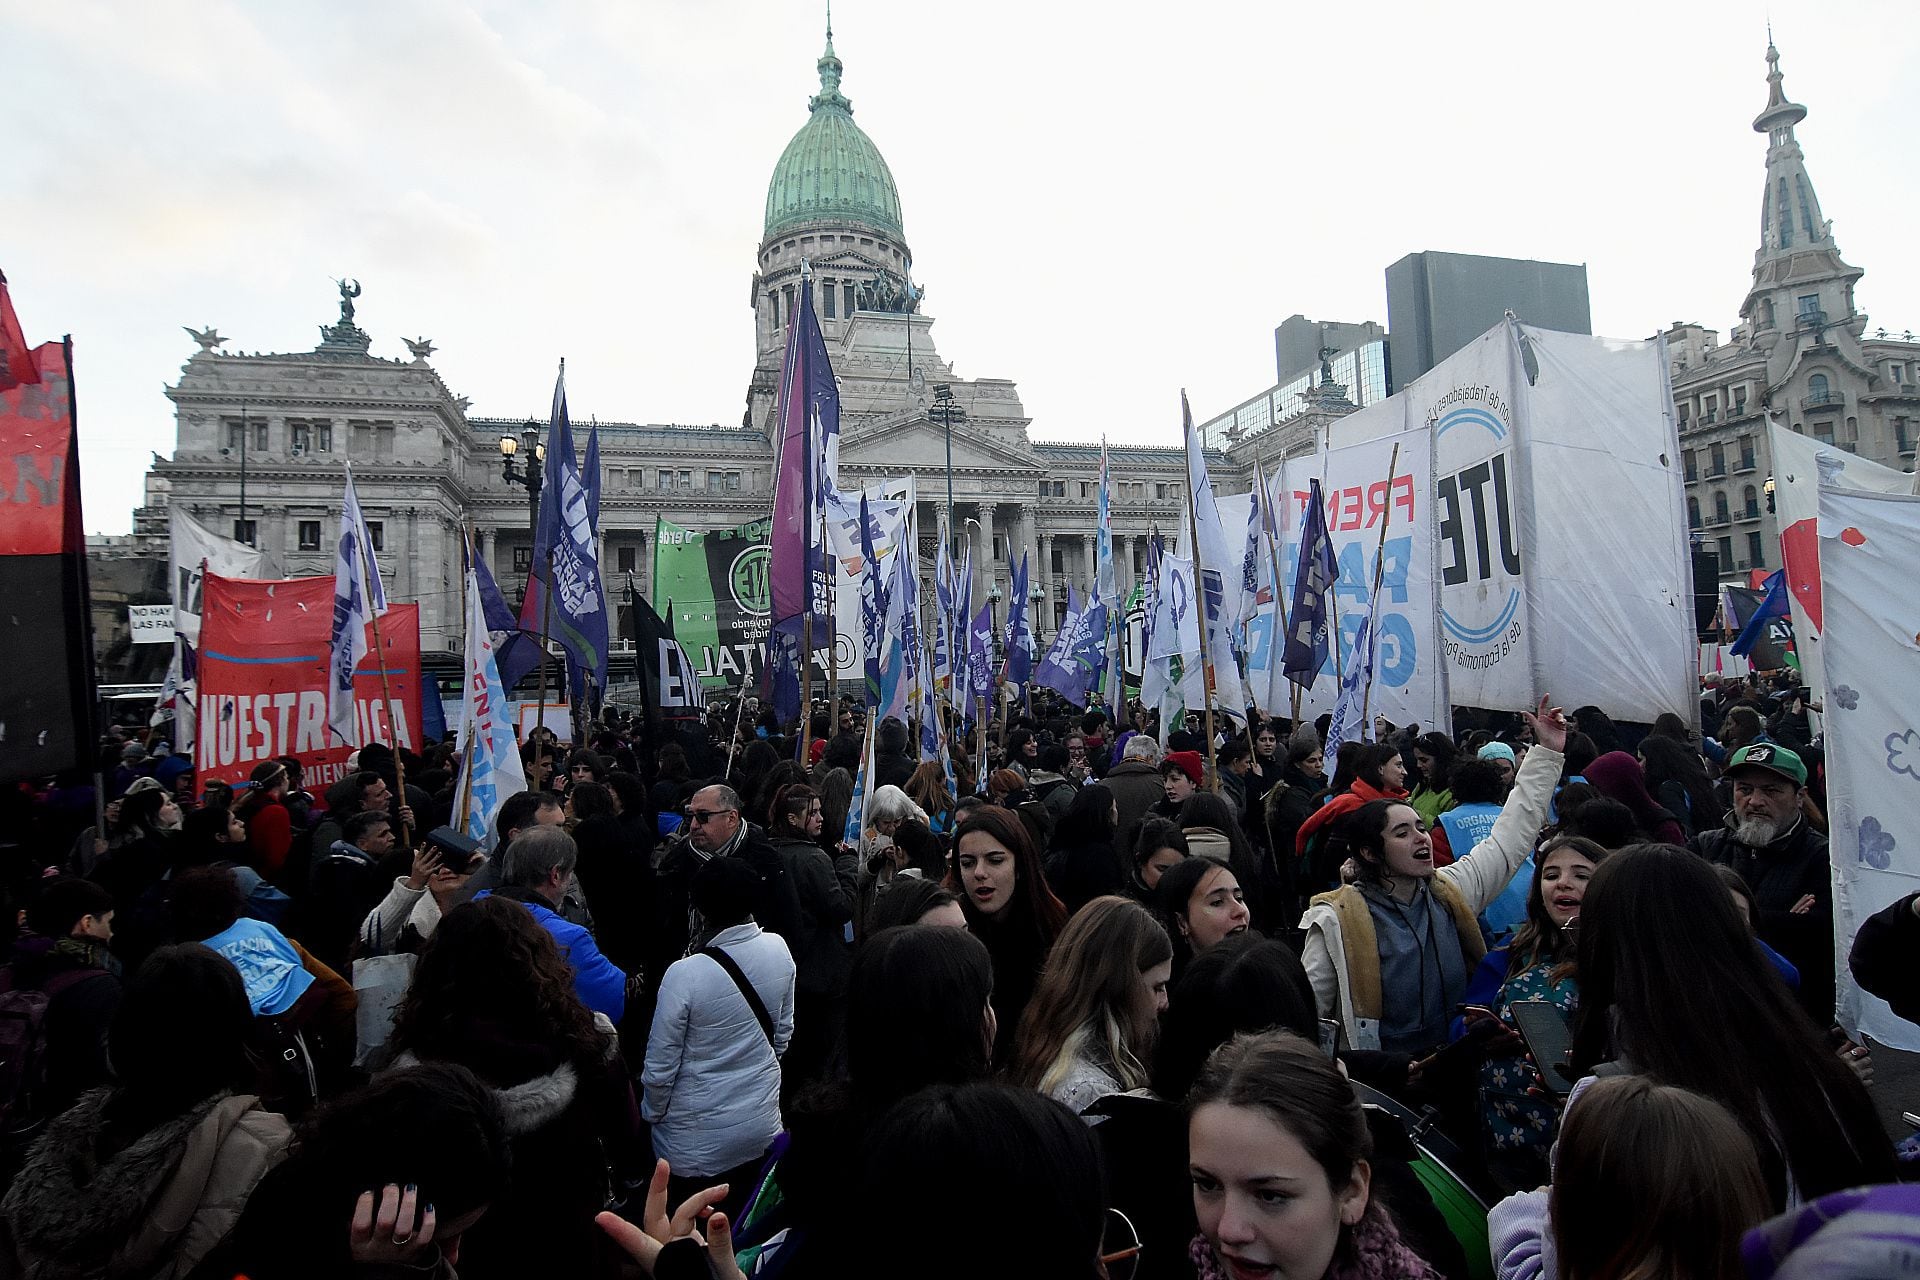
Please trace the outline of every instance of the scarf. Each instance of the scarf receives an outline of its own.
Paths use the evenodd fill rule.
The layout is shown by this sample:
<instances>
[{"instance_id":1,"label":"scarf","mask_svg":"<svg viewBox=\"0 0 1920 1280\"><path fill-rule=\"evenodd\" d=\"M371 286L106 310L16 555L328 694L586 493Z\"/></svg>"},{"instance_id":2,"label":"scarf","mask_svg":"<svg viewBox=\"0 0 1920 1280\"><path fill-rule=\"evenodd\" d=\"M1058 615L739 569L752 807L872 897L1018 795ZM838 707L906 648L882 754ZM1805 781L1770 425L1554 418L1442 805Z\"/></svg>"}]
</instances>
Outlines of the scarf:
<instances>
[{"instance_id":1,"label":"scarf","mask_svg":"<svg viewBox=\"0 0 1920 1280\"><path fill-rule=\"evenodd\" d=\"M103 969L117 977L122 971L121 962L101 943L96 940L70 936L56 941L50 950L51 955L60 957L80 967Z\"/></svg>"},{"instance_id":2,"label":"scarf","mask_svg":"<svg viewBox=\"0 0 1920 1280\"><path fill-rule=\"evenodd\" d=\"M1440 1274L1403 1242L1396 1227L1386 1213L1371 1206L1356 1226L1342 1228L1341 1240L1324 1280L1441 1280ZM1189 1257L1200 1280L1227 1280L1227 1270L1204 1235L1196 1235L1189 1247Z\"/></svg>"}]
</instances>

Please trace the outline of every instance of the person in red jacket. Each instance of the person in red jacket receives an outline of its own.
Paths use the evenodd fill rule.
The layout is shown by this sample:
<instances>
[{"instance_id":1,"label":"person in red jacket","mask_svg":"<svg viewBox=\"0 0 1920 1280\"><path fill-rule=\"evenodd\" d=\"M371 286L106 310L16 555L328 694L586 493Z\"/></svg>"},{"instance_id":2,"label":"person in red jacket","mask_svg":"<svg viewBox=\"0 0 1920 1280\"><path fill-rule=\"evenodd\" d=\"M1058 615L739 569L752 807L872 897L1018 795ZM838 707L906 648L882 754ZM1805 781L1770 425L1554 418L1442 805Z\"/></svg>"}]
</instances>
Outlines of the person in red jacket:
<instances>
[{"instance_id":1,"label":"person in red jacket","mask_svg":"<svg viewBox=\"0 0 1920 1280\"><path fill-rule=\"evenodd\" d=\"M282 799L290 783L286 767L277 760L267 760L256 766L250 776L251 786L244 798L236 805L234 812L246 825L248 847L253 868L268 880L277 880L292 844L291 817Z\"/></svg>"},{"instance_id":2,"label":"person in red jacket","mask_svg":"<svg viewBox=\"0 0 1920 1280\"><path fill-rule=\"evenodd\" d=\"M1398 748L1380 742L1363 747L1357 762L1355 780L1347 791L1331 797L1301 823L1295 838L1295 855L1301 861L1308 893L1318 893L1338 885L1338 864L1323 856L1328 844L1324 836L1329 823L1375 799L1404 799L1408 794L1405 786L1406 770Z\"/></svg>"}]
</instances>

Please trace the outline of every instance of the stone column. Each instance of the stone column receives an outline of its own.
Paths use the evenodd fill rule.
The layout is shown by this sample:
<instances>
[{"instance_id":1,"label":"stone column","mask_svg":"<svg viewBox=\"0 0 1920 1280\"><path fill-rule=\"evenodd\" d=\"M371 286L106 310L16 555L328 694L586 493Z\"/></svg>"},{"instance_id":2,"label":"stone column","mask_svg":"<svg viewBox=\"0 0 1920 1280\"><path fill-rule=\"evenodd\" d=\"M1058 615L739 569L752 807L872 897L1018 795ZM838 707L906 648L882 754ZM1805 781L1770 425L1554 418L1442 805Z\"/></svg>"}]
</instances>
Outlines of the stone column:
<instances>
[{"instance_id":1,"label":"stone column","mask_svg":"<svg viewBox=\"0 0 1920 1280\"><path fill-rule=\"evenodd\" d=\"M976 523L972 530L973 562L975 570L972 598L976 609L984 599L987 586L992 580L993 574L991 528L994 510L993 504L986 502L976 502Z\"/></svg>"},{"instance_id":2,"label":"stone column","mask_svg":"<svg viewBox=\"0 0 1920 1280\"><path fill-rule=\"evenodd\" d=\"M496 532L490 528L481 528L476 531L477 553L479 559L487 565L490 571L495 570L494 555Z\"/></svg>"},{"instance_id":3,"label":"stone column","mask_svg":"<svg viewBox=\"0 0 1920 1280\"><path fill-rule=\"evenodd\" d=\"M1096 548L1096 533L1087 533L1082 536L1084 563L1084 590L1091 595L1095 582Z\"/></svg>"}]
</instances>

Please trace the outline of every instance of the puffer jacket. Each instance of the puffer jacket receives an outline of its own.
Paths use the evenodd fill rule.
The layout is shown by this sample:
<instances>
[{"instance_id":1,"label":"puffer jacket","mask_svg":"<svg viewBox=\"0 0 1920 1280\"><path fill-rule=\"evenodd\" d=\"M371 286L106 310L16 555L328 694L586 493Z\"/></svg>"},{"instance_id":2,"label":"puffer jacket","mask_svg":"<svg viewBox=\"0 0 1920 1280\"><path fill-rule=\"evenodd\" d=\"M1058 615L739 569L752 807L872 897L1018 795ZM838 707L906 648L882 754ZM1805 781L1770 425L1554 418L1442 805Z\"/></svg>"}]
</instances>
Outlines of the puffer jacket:
<instances>
[{"instance_id":1,"label":"puffer jacket","mask_svg":"<svg viewBox=\"0 0 1920 1280\"><path fill-rule=\"evenodd\" d=\"M654 1154L669 1161L677 1176L705 1177L731 1170L763 1153L781 1130L779 1057L792 1039L796 970L787 942L750 921L718 931L708 945L727 952L754 988L774 1025L771 1044L740 989L715 959L695 953L673 964L663 977L642 1072L644 1118L653 1125Z\"/></svg>"},{"instance_id":2,"label":"puffer jacket","mask_svg":"<svg viewBox=\"0 0 1920 1280\"><path fill-rule=\"evenodd\" d=\"M106 1156L100 1151L112 1089L86 1093L76 1105L55 1119L32 1149L0 1209L11 1238L14 1267L6 1269L29 1280L116 1280L120 1277L163 1280L187 1275L229 1233L257 1184L283 1156L291 1133L284 1117L261 1109L257 1096L220 1093Z\"/></svg>"}]
</instances>

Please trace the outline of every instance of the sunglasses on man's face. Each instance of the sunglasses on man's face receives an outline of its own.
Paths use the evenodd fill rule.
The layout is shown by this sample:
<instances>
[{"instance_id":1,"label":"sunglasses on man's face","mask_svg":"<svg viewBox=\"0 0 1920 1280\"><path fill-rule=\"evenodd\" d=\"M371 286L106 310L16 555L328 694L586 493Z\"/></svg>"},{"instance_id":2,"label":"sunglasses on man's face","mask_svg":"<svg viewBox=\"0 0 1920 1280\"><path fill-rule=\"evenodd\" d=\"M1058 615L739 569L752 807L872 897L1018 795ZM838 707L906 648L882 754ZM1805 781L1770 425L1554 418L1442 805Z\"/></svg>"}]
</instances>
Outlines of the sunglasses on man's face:
<instances>
[{"instance_id":1,"label":"sunglasses on man's face","mask_svg":"<svg viewBox=\"0 0 1920 1280\"><path fill-rule=\"evenodd\" d=\"M726 809L711 811L696 810L688 811L688 818L696 825L703 825L716 819L725 814L738 812L732 809Z\"/></svg>"}]
</instances>

